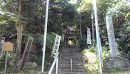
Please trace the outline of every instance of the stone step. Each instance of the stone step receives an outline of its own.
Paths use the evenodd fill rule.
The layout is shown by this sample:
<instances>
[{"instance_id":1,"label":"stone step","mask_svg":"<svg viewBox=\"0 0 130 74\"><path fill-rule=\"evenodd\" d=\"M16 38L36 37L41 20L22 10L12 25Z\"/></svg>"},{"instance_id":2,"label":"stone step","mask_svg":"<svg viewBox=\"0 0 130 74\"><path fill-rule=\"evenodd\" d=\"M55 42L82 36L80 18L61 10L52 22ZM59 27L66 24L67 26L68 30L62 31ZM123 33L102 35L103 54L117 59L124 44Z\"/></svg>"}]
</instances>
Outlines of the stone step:
<instances>
[{"instance_id":1,"label":"stone step","mask_svg":"<svg viewBox=\"0 0 130 74\"><path fill-rule=\"evenodd\" d=\"M86 68L82 65L78 66L76 65L74 65L73 64L72 69L84 69ZM70 66L64 65L66 66L59 66L59 69L71 69L71 66Z\"/></svg>"},{"instance_id":2,"label":"stone step","mask_svg":"<svg viewBox=\"0 0 130 74\"><path fill-rule=\"evenodd\" d=\"M73 61L72 64L84 64L84 62L80 61Z\"/></svg>"},{"instance_id":3,"label":"stone step","mask_svg":"<svg viewBox=\"0 0 130 74\"><path fill-rule=\"evenodd\" d=\"M71 69L60 69L59 67L58 71L61 72L71 72Z\"/></svg>"},{"instance_id":4,"label":"stone step","mask_svg":"<svg viewBox=\"0 0 130 74\"><path fill-rule=\"evenodd\" d=\"M82 54L78 48L65 48L62 53L59 59L59 66L58 64L59 68L59 71L62 72L71 72L71 63L72 65L72 72L81 72L85 72L84 61L82 55ZM71 60L72 58L72 62ZM84 73L80 73L82 74Z\"/></svg>"},{"instance_id":5,"label":"stone step","mask_svg":"<svg viewBox=\"0 0 130 74\"><path fill-rule=\"evenodd\" d=\"M89 74L86 72L58 72L58 74ZM35 73L31 73L34 74L48 74L48 72L33 72ZM50 73L53 74L57 74L54 72ZM1 73L0 71L0 74L4 74L4 72ZM12 73L15 74L21 74L19 73Z\"/></svg>"},{"instance_id":6,"label":"stone step","mask_svg":"<svg viewBox=\"0 0 130 74\"><path fill-rule=\"evenodd\" d=\"M72 65L78 64L81 65L85 65L83 64L85 63L81 62L76 63L78 62L73 62ZM59 65L66 64L70 64L71 66L71 62L61 63L60 61Z\"/></svg>"},{"instance_id":7,"label":"stone step","mask_svg":"<svg viewBox=\"0 0 130 74\"><path fill-rule=\"evenodd\" d=\"M70 64L71 62L71 60L69 59L59 59L59 63L66 64Z\"/></svg>"},{"instance_id":8,"label":"stone step","mask_svg":"<svg viewBox=\"0 0 130 74\"><path fill-rule=\"evenodd\" d=\"M62 57L71 57L69 56L74 57L80 57L84 54L74 53L75 54L69 53L65 53L60 56Z\"/></svg>"},{"instance_id":9,"label":"stone step","mask_svg":"<svg viewBox=\"0 0 130 74\"><path fill-rule=\"evenodd\" d=\"M58 64L59 67L70 67L72 65L70 64Z\"/></svg>"},{"instance_id":10,"label":"stone step","mask_svg":"<svg viewBox=\"0 0 130 74\"><path fill-rule=\"evenodd\" d=\"M73 65L72 66L72 72L82 72L83 71L84 73L85 69L84 65L79 64L75 64ZM71 72L71 65L69 64L60 64L59 67L59 71L63 72L67 72L65 71L69 72L67 71Z\"/></svg>"},{"instance_id":11,"label":"stone step","mask_svg":"<svg viewBox=\"0 0 130 74\"><path fill-rule=\"evenodd\" d=\"M60 72L57 74L89 74L86 72Z\"/></svg>"},{"instance_id":12,"label":"stone step","mask_svg":"<svg viewBox=\"0 0 130 74\"><path fill-rule=\"evenodd\" d=\"M83 69L72 69L72 72L85 72L87 70ZM71 69L59 69L59 72L71 72Z\"/></svg>"},{"instance_id":13,"label":"stone step","mask_svg":"<svg viewBox=\"0 0 130 74\"><path fill-rule=\"evenodd\" d=\"M62 64L58 64L58 66L71 66L71 64ZM84 66L84 64L72 64L74 66Z\"/></svg>"},{"instance_id":14,"label":"stone step","mask_svg":"<svg viewBox=\"0 0 130 74\"><path fill-rule=\"evenodd\" d=\"M71 66L60 66L57 68L62 69L71 69Z\"/></svg>"},{"instance_id":15,"label":"stone step","mask_svg":"<svg viewBox=\"0 0 130 74\"><path fill-rule=\"evenodd\" d=\"M72 72L85 72L85 69L72 69Z\"/></svg>"},{"instance_id":16,"label":"stone step","mask_svg":"<svg viewBox=\"0 0 130 74\"><path fill-rule=\"evenodd\" d=\"M72 65L72 68L75 69L85 69L84 65L78 64L79 65L75 64L77 65Z\"/></svg>"},{"instance_id":17,"label":"stone step","mask_svg":"<svg viewBox=\"0 0 130 74\"><path fill-rule=\"evenodd\" d=\"M80 66L84 67L84 65L82 64L72 64L72 66ZM71 66L71 64L59 64L59 66Z\"/></svg>"},{"instance_id":18,"label":"stone step","mask_svg":"<svg viewBox=\"0 0 130 74\"><path fill-rule=\"evenodd\" d=\"M69 65L70 66L72 64L68 63L70 64L62 63L57 64L60 66Z\"/></svg>"},{"instance_id":19,"label":"stone step","mask_svg":"<svg viewBox=\"0 0 130 74\"><path fill-rule=\"evenodd\" d=\"M62 59L59 59L59 62L65 62L63 63L67 62L71 62L71 57L70 59L66 58ZM75 62L73 63L78 62L84 62L83 59L72 59L72 62Z\"/></svg>"}]
</instances>

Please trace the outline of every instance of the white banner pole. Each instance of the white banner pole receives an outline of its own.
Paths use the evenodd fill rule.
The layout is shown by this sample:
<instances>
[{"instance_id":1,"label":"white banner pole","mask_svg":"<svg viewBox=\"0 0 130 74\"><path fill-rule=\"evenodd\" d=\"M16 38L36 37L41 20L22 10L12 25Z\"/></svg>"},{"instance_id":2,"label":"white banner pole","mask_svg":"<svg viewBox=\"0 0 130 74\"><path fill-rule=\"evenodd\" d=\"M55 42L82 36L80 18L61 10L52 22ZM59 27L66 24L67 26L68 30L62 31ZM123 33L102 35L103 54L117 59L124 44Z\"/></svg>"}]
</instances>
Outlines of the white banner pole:
<instances>
[{"instance_id":1,"label":"white banner pole","mask_svg":"<svg viewBox=\"0 0 130 74\"><path fill-rule=\"evenodd\" d=\"M47 29L48 17L48 10L49 4L49 0L47 0L46 6L46 10L45 21L44 32L43 45L43 49L42 47L43 52L42 63L42 72L44 72L44 65L45 61L44 63L45 59L45 54L46 42Z\"/></svg>"},{"instance_id":2,"label":"white banner pole","mask_svg":"<svg viewBox=\"0 0 130 74\"><path fill-rule=\"evenodd\" d=\"M56 63L59 53L60 52L56 53L56 55L51 67L48 73L49 74L51 74L54 67Z\"/></svg>"},{"instance_id":3,"label":"white banner pole","mask_svg":"<svg viewBox=\"0 0 130 74\"><path fill-rule=\"evenodd\" d=\"M56 66L56 74L58 74L58 57L57 55Z\"/></svg>"},{"instance_id":4,"label":"white banner pole","mask_svg":"<svg viewBox=\"0 0 130 74\"><path fill-rule=\"evenodd\" d=\"M98 20L97 13L96 0L92 0L93 7L95 18L96 31L97 43L98 52L99 58L100 71L101 74L102 72L102 67L101 54L101 48L102 50L101 45L99 33Z\"/></svg>"}]
</instances>

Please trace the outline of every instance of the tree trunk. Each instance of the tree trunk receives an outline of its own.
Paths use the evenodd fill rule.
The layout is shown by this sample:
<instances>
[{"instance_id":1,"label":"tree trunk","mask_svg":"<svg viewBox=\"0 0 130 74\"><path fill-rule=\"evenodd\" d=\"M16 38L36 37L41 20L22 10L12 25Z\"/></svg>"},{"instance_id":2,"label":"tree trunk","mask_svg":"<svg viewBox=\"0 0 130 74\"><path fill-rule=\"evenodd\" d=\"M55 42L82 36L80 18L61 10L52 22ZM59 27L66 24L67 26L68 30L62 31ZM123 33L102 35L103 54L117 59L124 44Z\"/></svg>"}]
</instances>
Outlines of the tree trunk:
<instances>
[{"instance_id":1,"label":"tree trunk","mask_svg":"<svg viewBox=\"0 0 130 74\"><path fill-rule=\"evenodd\" d=\"M21 48L22 36L23 25L20 19L21 6L21 0L19 0L19 6L18 13L18 17L19 21L17 21L15 26L17 31L17 62L20 58Z\"/></svg>"},{"instance_id":2,"label":"tree trunk","mask_svg":"<svg viewBox=\"0 0 130 74\"><path fill-rule=\"evenodd\" d=\"M41 22L41 16L39 19L39 33L41 34L42 23Z\"/></svg>"},{"instance_id":3,"label":"tree trunk","mask_svg":"<svg viewBox=\"0 0 130 74\"><path fill-rule=\"evenodd\" d=\"M117 57L117 52L116 45L114 32L113 28L112 15L107 15L106 18L106 22L108 35L109 45L111 57Z\"/></svg>"},{"instance_id":4,"label":"tree trunk","mask_svg":"<svg viewBox=\"0 0 130 74\"><path fill-rule=\"evenodd\" d=\"M82 31L81 20L81 13L80 15L80 22L79 20L80 26L80 36L82 40Z\"/></svg>"},{"instance_id":5,"label":"tree trunk","mask_svg":"<svg viewBox=\"0 0 130 74\"><path fill-rule=\"evenodd\" d=\"M20 57L21 49L22 36L22 32L23 26L21 23L17 28L17 53L18 57Z\"/></svg>"}]
</instances>

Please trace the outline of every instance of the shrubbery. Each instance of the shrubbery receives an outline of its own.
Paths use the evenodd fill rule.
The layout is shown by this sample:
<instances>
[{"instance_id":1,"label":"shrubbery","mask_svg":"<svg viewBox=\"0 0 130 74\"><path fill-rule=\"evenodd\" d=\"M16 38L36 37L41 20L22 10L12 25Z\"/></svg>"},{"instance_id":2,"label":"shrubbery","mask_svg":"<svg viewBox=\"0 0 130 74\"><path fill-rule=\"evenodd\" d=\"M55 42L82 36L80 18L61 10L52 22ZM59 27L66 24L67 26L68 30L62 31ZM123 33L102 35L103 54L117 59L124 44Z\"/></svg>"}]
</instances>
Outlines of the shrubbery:
<instances>
[{"instance_id":1,"label":"shrubbery","mask_svg":"<svg viewBox=\"0 0 130 74\"><path fill-rule=\"evenodd\" d=\"M86 68L87 70L94 71L98 71L99 69L99 64L98 53L96 52L98 52L96 48L97 47L92 47L88 49L84 49L82 52L84 53L84 57ZM101 55L102 59L102 60L106 58L106 57L110 57L110 52L106 47L102 47L102 57Z\"/></svg>"},{"instance_id":2,"label":"shrubbery","mask_svg":"<svg viewBox=\"0 0 130 74\"><path fill-rule=\"evenodd\" d=\"M85 47L86 49L86 37L84 35L83 38L78 40L78 42L79 46L77 47L81 48L82 51Z\"/></svg>"},{"instance_id":3,"label":"shrubbery","mask_svg":"<svg viewBox=\"0 0 130 74\"><path fill-rule=\"evenodd\" d=\"M5 58L5 54L4 53L0 53L0 68L1 72L3 68L4 69Z\"/></svg>"}]
</instances>

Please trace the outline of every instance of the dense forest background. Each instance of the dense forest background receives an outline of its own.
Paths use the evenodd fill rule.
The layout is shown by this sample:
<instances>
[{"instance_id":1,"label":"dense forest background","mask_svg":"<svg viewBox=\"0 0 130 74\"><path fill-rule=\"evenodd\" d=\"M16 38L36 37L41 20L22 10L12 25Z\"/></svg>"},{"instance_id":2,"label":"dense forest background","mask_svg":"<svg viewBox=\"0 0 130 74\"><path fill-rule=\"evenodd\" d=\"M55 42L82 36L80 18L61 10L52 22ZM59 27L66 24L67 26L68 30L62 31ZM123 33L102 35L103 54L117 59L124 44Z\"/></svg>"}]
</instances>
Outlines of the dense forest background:
<instances>
[{"instance_id":1,"label":"dense forest background","mask_svg":"<svg viewBox=\"0 0 130 74\"><path fill-rule=\"evenodd\" d=\"M27 37L32 36L34 39L34 43L37 44L37 52L39 56L39 53L42 54L42 39L44 31L44 26L46 2L45 0L1 0L0 3L0 40L1 40L3 36L8 38L9 37L14 35L15 34L19 34L15 40L10 40L16 45L14 45L17 50L17 56L18 54L17 60L19 60L20 54L20 53L24 52L21 50L24 49L24 45L19 44L26 41L26 39L22 41L22 37L25 38L20 34L25 34L26 36ZM76 4L73 0L50 0L49 9L48 27L47 42L47 52L51 53L50 52L52 49L54 37L54 34L57 34L62 35L64 30L67 26L75 26L80 31L82 31L82 40L80 37L81 35L79 35L78 39L80 47L83 49L87 48L86 47L86 35L87 37L86 29L88 26L91 30L92 40L93 45L90 46L92 46L96 44L96 40L95 36L96 36L94 21L94 16L92 8L91 0L77 0ZM106 23L105 18L107 13L109 13L113 15L113 19L114 31L116 42L117 48L120 56L127 58L130 60L130 1L128 0L97 0L97 6L98 18L99 28L102 46L108 51L109 51L109 46L107 32ZM17 43L18 39L20 43ZM3 63L0 61L0 65ZM2 60L1 58L1 56L0 60Z\"/></svg>"}]
</instances>

